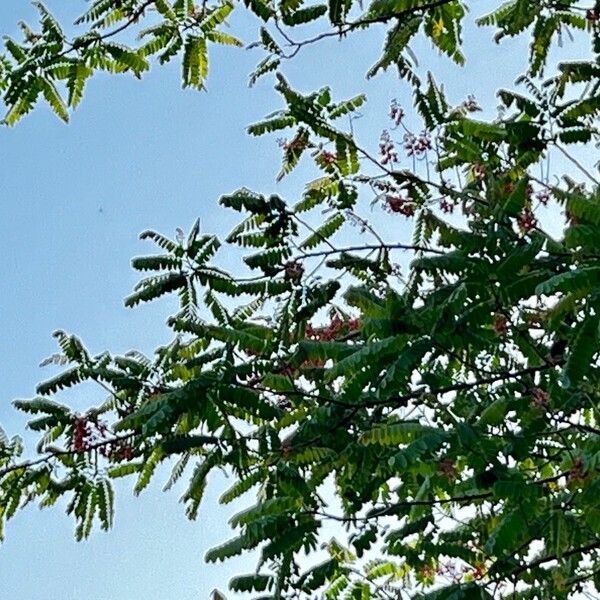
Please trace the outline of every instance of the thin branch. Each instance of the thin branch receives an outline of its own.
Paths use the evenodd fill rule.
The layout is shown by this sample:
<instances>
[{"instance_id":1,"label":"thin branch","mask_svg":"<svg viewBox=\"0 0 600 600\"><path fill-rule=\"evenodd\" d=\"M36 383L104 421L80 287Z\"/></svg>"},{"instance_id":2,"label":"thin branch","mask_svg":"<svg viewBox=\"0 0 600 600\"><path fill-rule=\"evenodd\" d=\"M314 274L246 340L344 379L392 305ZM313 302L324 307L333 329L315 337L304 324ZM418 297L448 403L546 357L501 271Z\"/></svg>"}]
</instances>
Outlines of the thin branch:
<instances>
[{"instance_id":1,"label":"thin branch","mask_svg":"<svg viewBox=\"0 0 600 600\"><path fill-rule=\"evenodd\" d=\"M562 146L555 142L554 141L554 146L584 174L596 185L600 185L600 181L593 176L582 164L565 150Z\"/></svg>"},{"instance_id":2,"label":"thin branch","mask_svg":"<svg viewBox=\"0 0 600 600\"><path fill-rule=\"evenodd\" d=\"M109 439L105 439L90 445L84 450L58 450L51 451L44 455L38 458L11 465L0 470L0 479L9 473L22 469L26 469L49 462L54 458L62 456L74 456L84 454L90 451L96 450L111 444L121 442L130 439L136 435L136 432L114 437ZM224 440L215 436L201 435L203 436L195 436L202 439L202 443L209 444L221 444Z\"/></svg>"},{"instance_id":3,"label":"thin branch","mask_svg":"<svg viewBox=\"0 0 600 600\"><path fill-rule=\"evenodd\" d=\"M133 437L136 433L131 433L122 436L118 436L89 445L85 450L59 450L53 451L37 459L34 459L20 463L11 465L0 470L0 478L11 472L22 469L26 469L49 462L54 458L61 456L73 456L83 454L86 452L98 449L116 442L124 441Z\"/></svg>"},{"instance_id":4,"label":"thin branch","mask_svg":"<svg viewBox=\"0 0 600 600\"><path fill-rule=\"evenodd\" d=\"M366 521L387 516L394 516L399 509L410 508L420 506L430 507L447 504L463 504L478 500L484 500L493 496L494 491L489 491L473 494L468 494L446 498L436 498L428 500L411 500L396 502L389 506L384 507L378 510L372 510L371 513L361 517L355 516L348 517L344 516L336 515L316 510L312 511L306 511L307 514L312 514L340 522ZM566 473L561 473L551 477L530 481L528 485L544 485L558 481Z\"/></svg>"},{"instance_id":5,"label":"thin branch","mask_svg":"<svg viewBox=\"0 0 600 600\"><path fill-rule=\"evenodd\" d=\"M572 427L581 431L582 431L596 435L600 435L600 429L592 427L587 425L576 423L566 420L564 424L568 424Z\"/></svg>"},{"instance_id":6,"label":"thin branch","mask_svg":"<svg viewBox=\"0 0 600 600\"><path fill-rule=\"evenodd\" d=\"M552 554L544 556L529 563L520 566L503 577L503 578L516 576L523 572L533 568L538 567L544 564L555 560L564 559L577 554L581 554L600 548L600 541L596 541L587 545L576 548L563 552L560 556L557 554Z\"/></svg>"},{"instance_id":7,"label":"thin branch","mask_svg":"<svg viewBox=\"0 0 600 600\"><path fill-rule=\"evenodd\" d=\"M63 57L67 55L73 50L77 50L95 42L103 41L112 37L124 31L132 25L136 23L145 10L155 3L155 0L146 0L143 4L133 11L129 18L122 24L113 30L97 37L93 38L87 38L71 44L63 51L56 56Z\"/></svg>"},{"instance_id":8,"label":"thin branch","mask_svg":"<svg viewBox=\"0 0 600 600\"><path fill-rule=\"evenodd\" d=\"M557 363L530 367L519 371L504 371L469 382L463 382L443 387L426 390L422 388L403 395L384 399L364 402L359 404L343 402L335 398L323 396L317 393L304 391L296 388L292 391L286 390L272 390L252 384L245 384L239 381L234 384L239 387L251 389L255 391L272 393L284 396L299 396L309 399L326 402L330 404L353 409L370 408L381 406L403 405L426 394L438 396L453 392L464 391L491 384L508 379L517 379L521 377L557 367Z\"/></svg>"},{"instance_id":9,"label":"thin branch","mask_svg":"<svg viewBox=\"0 0 600 600\"><path fill-rule=\"evenodd\" d=\"M297 215L298 214L293 213L292 216L295 219L312 233L320 238L322 242L326 243L330 247L332 251L336 252L336 249L328 238L322 235L309 224L304 220ZM303 251L299 249L301 252Z\"/></svg>"},{"instance_id":10,"label":"thin branch","mask_svg":"<svg viewBox=\"0 0 600 600\"><path fill-rule=\"evenodd\" d=\"M508 379L517 379L524 376L556 367L555 363L548 365L534 366L519 371L507 372L501 372L488 377L476 380L472 382L463 382L427 391L420 389L398 397L379 401L370 402L365 406L373 406L384 405L394 403L404 404L410 400L418 398L424 394L443 395L448 393L464 391L491 384Z\"/></svg>"},{"instance_id":11,"label":"thin branch","mask_svg":"<svg viewBox=\"0 0 600 600\"><path fill-rule=\"evenodd\" d=\"M428 10L433 9L448 4L456 2L458 0L435 0L430 3L375 17L367 18L363 18L353 22L349 22L342 25L336 30L324 32L313 37L298 41L294 41L286 34L282 30L279 26L277 27L290 46L294 48L291 53L285 56L285 58L292 58L298 54L303 47L331 37L342 37L354 30L360 29L369 25L381 23L386 23L393 19L399 20L420 13L424 13Z\"/></svg>"},{"instance_id":12,"label":"thin branch","mask_svg":"<svg viewBox=\"0 0 600 600\"><path fill-rule=\"evenodd\" d=\"M367 521L388 516L394 516L399 509L421 506L429 507L438 505L454 503L467 503L476 500L483 500L492 496L494 492L490 491L476 494L471 494L443 499L439 498L428 500L420 500L395 502L393 505L373 511L372 513L361 517L356 516L348 517L337 515L319 511L306 511L306 514L312 514L340 522L344 522Z\"/></svg>"}]
</instances>

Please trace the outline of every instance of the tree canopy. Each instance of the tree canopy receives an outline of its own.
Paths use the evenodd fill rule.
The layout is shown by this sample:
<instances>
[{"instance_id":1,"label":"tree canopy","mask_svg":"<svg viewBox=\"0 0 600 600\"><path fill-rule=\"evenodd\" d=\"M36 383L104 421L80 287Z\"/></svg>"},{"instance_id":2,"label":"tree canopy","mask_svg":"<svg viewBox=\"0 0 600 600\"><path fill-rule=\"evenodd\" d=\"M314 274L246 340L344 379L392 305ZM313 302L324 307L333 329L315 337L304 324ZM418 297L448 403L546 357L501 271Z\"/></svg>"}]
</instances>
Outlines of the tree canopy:
<instances>
[{"instance_id":1,"label":"tree canopy","mask_svg":"<svg viewBox=\"0 0 600 600\"><path fill-rule=\"evenodd\" d=\"M196 3L191 0L96 0L78 21L72 38L40 2L40 25L22 25L24 40L6 39L0 74L7 125L14 125L43 98L63 121L82 99L85 82L98 70L142 76L152 62L181 61L183 86L204 89L210 44L242 45L224 26L233 10L248 10L257 18L257 42L265 54L249 81L271 74L282 108L247 129L251 135L283 134L280 180L302 161L312 163L316 174L298 202L242 188L219 198L222 208L240 213L240 223L224 240L200 231L199 223L172 238L151 230L140 236L156 245L158 253L132 259L143 278L125 302L130 307L172 294L180 304L169 320L174 340L148 357L137 352L91 354L77 336L56 331L59 352L47 360L64 370L38 387L38 397L14 405L32 416L28 428L41 434L36 455L26 455L20 438L0 432L0 526L30 501L48 507L64 500L80 540L90 535L95 523L108 530L113 521L113 479L133 477L135 494L147 487L161 462L173 464L167 489L181 479L189 482L183 499L189 519L196 519L212 471L225 470L234 480L220 502L246 499L247 508L231 517L232 538L206 554L210 563L253 550L257 565L230 581L230 589L266 599L301 598L470 600L491 598L566 599L586 590L600 593L600 200L596 165L588 164L599 138L600 86L600 1L550 0L494 2L476 22L495 31L494 42L518 35L528 36L531 51L516 90L498 90L502 109L493 121L477 119L480 108L473 96L454 106L433 73L422 73L409 43L425 35L439 52L469 69L462 47L461 28L472 3L450 0L373 0L369 5L339 0L320 5L299 0ZM380 25L387 29L383 50L367 75L394 67L413 91L413 107L391 103L388 126L374 151L354 134L351 115L365 103L365 95L339 100L327 86L306 95L285 77L285 65L306 46ZM60 402L61 390L93 381L106 390L106 401L81 413ZM413 239L398 241L392 227L375 227L366 216L370 209L389 212L389 220L413 220ZM571 37L590 45L582 60L554 64L548 58L550 50ZM218 259L230 247L241 247L245 258L232 273ZM542 225L544 209L561 213L563 233L551 235ZM548 159L557 152L572 166L568 173L553 173ZM405 122L408 111L418 114L423 126L414 131ZM331 540L322 533L329 522L338 523L340 535Z\"/></svg>"}]
</instances>

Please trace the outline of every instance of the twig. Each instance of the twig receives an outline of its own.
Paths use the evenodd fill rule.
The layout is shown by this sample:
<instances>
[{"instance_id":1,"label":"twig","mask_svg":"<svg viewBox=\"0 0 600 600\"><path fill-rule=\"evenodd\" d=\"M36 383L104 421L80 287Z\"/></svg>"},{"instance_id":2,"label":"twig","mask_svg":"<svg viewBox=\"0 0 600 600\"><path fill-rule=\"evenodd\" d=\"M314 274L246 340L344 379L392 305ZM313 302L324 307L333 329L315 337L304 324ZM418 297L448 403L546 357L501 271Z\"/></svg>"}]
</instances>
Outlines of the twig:
<instances>
[{"instance_id":1,"label":"twig","mask_svg":"<svg viewBox=\"0 0 600 600\"><path fill-rule=\"evenodd\" d=\"M324 32L313 37L300 41L294 41L286 34L281 30L280 26L276 25L278 29L290 46L294 47L291 53L284 57L290 59L297 55L303 47L331 37L342 37L348 33L366 26L379 23L386 23L393 19L399 20L406 17L458 1L456 0L434 0L433 2L409 8L396 12L369 18L363 18L353 22L350 22L340 25L337 30Z\"/></svg>"},{"instance_id":2,"label":"twig","mask_svg":"<svg viewBox=\"0 0 600 600\"><path fill-rule=\"evenodd\" d=\"M593 176L579 161L572 156L561 146L558 143L554 142L554 146L568 159L584 174L596 185L600 185L600 181Z\"/></svg>"}]
</instances>

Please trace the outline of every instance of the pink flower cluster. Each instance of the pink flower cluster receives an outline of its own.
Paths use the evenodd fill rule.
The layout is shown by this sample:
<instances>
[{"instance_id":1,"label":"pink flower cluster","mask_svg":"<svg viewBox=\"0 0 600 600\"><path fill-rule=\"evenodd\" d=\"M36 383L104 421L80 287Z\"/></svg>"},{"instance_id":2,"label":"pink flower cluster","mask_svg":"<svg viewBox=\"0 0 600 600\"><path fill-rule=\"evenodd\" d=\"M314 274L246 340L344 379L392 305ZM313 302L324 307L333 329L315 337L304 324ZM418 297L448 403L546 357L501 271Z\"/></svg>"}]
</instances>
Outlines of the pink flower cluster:
<instances>
[{"instance_id":1,"label":"pink flower cluster","mask_svg":"<svg viewBox=\"0 0 600 600\"><path fill-rule=\"evenodd\" d=\"M519 227L521 231L525 233L530 231L537 226L537 221L535 216L532 211L530 207L525 207L521 213L517 218L517 222Z\"/></svg>"},{"instance_id":2,"label":"pink flower cluster","mask_svg":"<svg viewBox=\"0 0 600 600\"><path fill-rule=\"evenodd\" d=\"M385 165L389 163L393 163L398 162L398 158L394 143L388 131L384 130L381 135L380 139L379 148L381 159L381 164Z\"/></svg>"},{"instance_id":3,"label":"pink flower cluster","mask_svg":"<svg viewBox=\"0 0 600 600\"><path fill-rule=\"evenodd\" d=\"M427 131L423 131L417 136L412 133L406 133L403 140L404 146L407 156L413 156L422 157L427 151L432 149L431 136Z\"/></svg>"},{"instance_id":4,"label":"pink flower cluster","mask_svg":"<svg viewBox=\"0 0 600 600\"><path fill-rule=\"evenodd\" d=\"M328 166L333 165L336 163L337 158L335 154L331 152L324 150L323 150L320 155L323 163Z\"/></svg>"},{"instance_id":5,"label":"pink flower cluster","mask_svg":"<svg viewBox=\"0 0 600 600\"><path fill-rule=\"evenodd\" d=\"M341 334L345 334L359 329L360 325L360 320L355 318L344 321L337 315L335 315L329 324L323 327L318 328L314 328L310 323L306 325L305 332L305 336L309 339L330 341L335 339Z\"/></svg>"},{"instance_id":6,"label":"pink flower cluster","mask_svg":"<svg viewBox=\"0 0 600 600\"><path fill-rule=\"evenodd\" d=\"M105 424L100 422L97 423L86 419L83 417L77 417L74 423L73 434L71 442L72 450L77 453L85 452L86 451L106 437L107 428Z\"/></svg>"},{"instance_id":7,"label":"pink flower cluster","mask_svg":"<svg viewBox=\"0 0 600 600\"><path fill-rule=\"evenodd\" d=\"M468 95L466 100L464 101L462 105L467 112L473 112L482 111L474 95Z\"/></svg>"},{"instance_id":8,"label":"pink flower cluster","mask_svg":"<svg viewBox=\"0 0 600 600\"><path fill-rule=\"evenodd\" d=\"M396 99L392 99L390 106L389 116L396 126L397 126L401 123L405 116L405 113L402 107L399 106Z\"/></svg>"},{"instance_id":9,"label":"pink flower cluster","mask_svg":"<svg viewBox=\"0 0 600 600\"><path fill-rule=\"evenodd\" d=\"M408 217L414 216L416 207L415 203L400 196L388 195L386 198L386 205L389 212L394 213L398 213Z\"/></svg>"},{"instance_id":10,"label":"pink flower cluster","mask_svg":"<svg viewBox=\"0 0 600 600\"><path fill-rule=\"evenodd\" d=\"M453 213L454 209L454 204L448 200L444 198L442 200L441 198L439 205L441 210L445 213Z\"/></svg>"}]
</instances>

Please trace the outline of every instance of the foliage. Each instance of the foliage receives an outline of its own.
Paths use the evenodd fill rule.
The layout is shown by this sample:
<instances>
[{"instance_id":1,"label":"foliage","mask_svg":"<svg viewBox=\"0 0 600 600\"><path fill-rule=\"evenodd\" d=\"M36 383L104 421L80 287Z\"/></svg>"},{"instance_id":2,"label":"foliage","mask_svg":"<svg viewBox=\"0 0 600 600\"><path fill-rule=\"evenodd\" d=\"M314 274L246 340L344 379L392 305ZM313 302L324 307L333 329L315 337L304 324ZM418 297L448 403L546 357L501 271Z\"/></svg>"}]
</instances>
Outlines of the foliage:
<instances>
[{"instance_id":1,"label":"foliage","mask_svg":"<svg viewBox=\"0 0 600 600\"><path fill-rule=\"evenodd\" d=\"M108 530L113 520L112 479L132 476L136 493L143 492L161 463L173 464L167 488L187 477L183 499L189 518L197 519L211 472L224 469L235 481L221 497L223 504L246 497L248 506L229 521L236 536L206 554L210 563L257 549L257 571L231 580L232 591L257 593L262 598L427 598L432 599L571 598L577 591L600 587L600 513L596 505L600 481L600 263L600 194L595 176L564 147L597 143L600 40L597 27L600 5L585 7L575 0L509 0L478 21L497 29L496 40L525 33L532 38L527 73L519 79L522 92L499 90L504 112L492 123L473 118L479 107L472 97L454 107L432 75L419 74L409 43L420 32L452 60L462 64L461 29L468 3L455 0L375 0L365 8L348 0L317 4L248 0L245 7L263 21L257 43L267 54L251 79L275 70L283 109L248 128L252 136L292 130L282 147L281 179L307 158L319 173L296 204L242 189L221 197L221 206L241 213L241 222L224 241L200 232L198 224L172 240L156 232L142 233L161 253L132 260L144 278L125 302L129 307L175 293L180 308L169 320L175 339L149 358L138 353L91 355L76 336L56 332L60 353L48 360L64 370L38 388L39 397L15 405L32 416L28 426L41 435L36 458L23 458L23 443L0 430L0 526L32 500L46 507L66 497L78 540L89 536L95 522ZM195 5L191 0L97 0L79 21L88 30L71 40L41 4L39 34L24 26L25 42L7 39L1 74L8 125L16 123L42 95L64 121L81 99L85 81L97 70L143 74L154 55L161 64L181 55L183 85L201 89L207 76L210 43L240 44L221 28L235 6L231 3ZM364 104L364 96L335 102L328 87L306 95L294 90L279 68L307 44L379 24L390 25L382 55L369 74L395 65L414 91L414 109L423 121L423 132L412 132L404 122L405 109L393 102L377 156L361 146L345 118ZM543 79L551 46L571 29L591 38L592 59L560 64L552 77ZM61 390L92 380L109 392L105 403L80 414L53 399ZM402 244L360 216L366 200L393 219L414 219L414 240ZM567 156L587 182L536 176L553 151ZM540 213L548 203L566 214L564 234L556 240L541 225ZM217 262L221 245L248 249L237 272L227 273ZM288 31L312 21L327 23L321 35L294 43ZM118 44L111 38L146 21L138 47ZM340 524L340 539L323 540L323 526L331 520ZM356 245L340 246L338 233L356 226ZM413 169L399 168L400 145L413 163Z\"/></svg>"}]
</instances>

